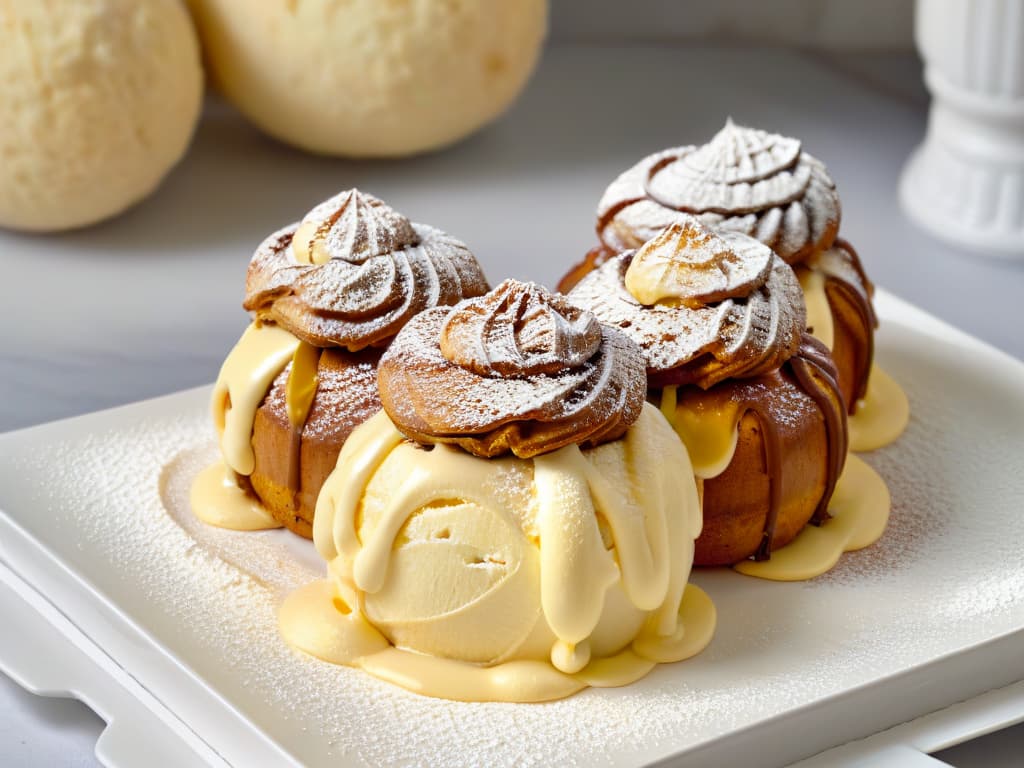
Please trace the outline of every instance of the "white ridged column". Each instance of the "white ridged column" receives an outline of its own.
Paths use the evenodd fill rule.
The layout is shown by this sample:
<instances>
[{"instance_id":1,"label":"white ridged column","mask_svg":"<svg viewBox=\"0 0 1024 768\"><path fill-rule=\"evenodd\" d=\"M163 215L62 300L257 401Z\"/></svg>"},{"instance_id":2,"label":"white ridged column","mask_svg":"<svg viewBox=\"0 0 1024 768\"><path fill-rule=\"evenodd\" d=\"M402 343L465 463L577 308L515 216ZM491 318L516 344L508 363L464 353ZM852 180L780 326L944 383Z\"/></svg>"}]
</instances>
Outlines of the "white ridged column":
<instances>
[{"instance_id":1,"label":"white ridged column","mask_svg":"<svg viewBox=\"0 0 1024 768\"><path fill-rule=\"evenodd\" d=\"M933 97L926 138L911 157L903 173L900 194L905 211L920 225L943 239L1010 258L1024 258L1024 0L917 0L916 40L925 64L925 82Z\"/></svg>"}]
</instances>

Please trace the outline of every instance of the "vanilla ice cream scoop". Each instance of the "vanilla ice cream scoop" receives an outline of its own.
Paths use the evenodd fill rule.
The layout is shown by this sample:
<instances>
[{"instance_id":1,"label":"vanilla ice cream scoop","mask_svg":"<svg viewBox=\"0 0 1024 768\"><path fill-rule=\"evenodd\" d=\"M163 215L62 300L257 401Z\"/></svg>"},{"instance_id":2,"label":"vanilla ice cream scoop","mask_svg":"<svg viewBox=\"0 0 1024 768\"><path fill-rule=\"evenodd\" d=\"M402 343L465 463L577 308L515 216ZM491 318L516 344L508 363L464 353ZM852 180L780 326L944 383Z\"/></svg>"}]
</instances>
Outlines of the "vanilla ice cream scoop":
<instances>
[{"instance_id":1,"label":"vanilla ice cream scoop","mask_svg":"<svg viewBox=\"0 0 1024 768\"><path fill-rule=\"evenodd\" d=\"M573 444L532 459L479 457L444 443L428 449L403 439L383 411L352 433L319 497L313 539L329 566L330 578L289 595L279 617L284 638L293 646L331 662L359 666L374 675L428 695L461 700L539 701L563 697L588 686L620 686L646 675L657 663L681 660L702 650L714 628L714 610L706 596L687 582L702 518L693 473L662 471L667 462L688 462L684 448L660 413L648 403L624 437L586 450Z\"/></svg>"},{"instance_id":2,"label":"vanilla ice cream scoop","mask_svg":"<svg viewBox=\"0 0 1024 768\"><path fill-rule=\"evenodd\" d=\"M0 146L0 226L31 231L52 231L87 225L117 214L149 194L184 153L199 115L203 85L197 36L181 0L48 0L37 2L0 1Z\"/></svg>"},{"instance_id":3,"label":"vanilla ice cream scoop","mask_svg":"<svg viewBox=\"0 0 1024 768\"><path fill-rule=\"evenodd\" d=\"M536 63L546 30L547 0L465 0L456 4L440 0L413 0L403 3L357 0L346 2L254 2L250 0L190 0L213 76L228 98L262 129L280 140L318 153L347 156L401 156L441 147L464 137L504 111L521 90Z\"/></svg>"}]
</instances>

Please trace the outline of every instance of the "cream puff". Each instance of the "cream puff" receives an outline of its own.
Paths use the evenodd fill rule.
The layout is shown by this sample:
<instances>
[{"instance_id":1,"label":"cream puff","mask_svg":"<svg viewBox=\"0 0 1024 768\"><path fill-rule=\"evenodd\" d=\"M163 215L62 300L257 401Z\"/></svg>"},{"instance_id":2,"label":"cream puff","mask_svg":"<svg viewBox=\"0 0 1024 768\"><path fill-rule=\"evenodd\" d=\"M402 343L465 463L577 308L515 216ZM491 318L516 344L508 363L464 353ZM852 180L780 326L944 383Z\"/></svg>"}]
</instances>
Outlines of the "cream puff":
<instances>
[{"instance_id":1,"label":"cream puff","mask_svg":"<svg viewBox=\"0 0 1024 768\"><path fill-rule=\"evenodd\" d=\"M600 243L560 281L559 290L568 291L586 274L618 253L639 248L669 225L694 217L718 232L739 232L760 240L795 269L805 293L809 331L830 348L848 413L854 415L867 394L874 355L874 336L877 320L872 302L873 288L852 245L838 237L841 214L840 198L824 164L804 150L799 140L728 122L707 144L669 149L650 155L619 176L607 189L598 205L596 229ZM858 448L871 449L894 439L906 425L906 397L884 373L877 374L889 415L862 437L857 433Z\"/></svg>"},{"instance_id":2,"label":"cream puff","mask_svg":"<svg viewBox=\"0 0 1024 768\"><path fill-rule=\"evenodd\" d=\"M758 240L736 232L714 232L692 217L675 222L636 250L610 258L583 278L567 298L636 341L645 355L650 400L659 406L686 444L697 476L703 480L704 531L696 544L697 565L733 564L749 558L768 560L772 552L788 544L809 523L821 524L828 519L828 505L847 456L846 413L836 370L825 347L805 332L806 320L799 281L787 263Z\"/></svg>"},{"instance_id":3,"label":"cream puff","mask_svg":"<svg viewBox=\"0 0 1024 768\"><path fill-rule=\"evenodd\" d=\"M212 396L213 417L219 433L224 468L211 468L193 490L193 508L199 517L229 527L256 528L279 524L310 538L317 496L350 432L380 409L376 370L382 351L405 324L420 311L485 293L488 287L478 262L464 244L435 228L413 222L373 196L354 189L343 192L315 207L302 220L271 235L259 246L249 265L244 306L254 319L223 365Z\"/></svg>"}]
</instances>

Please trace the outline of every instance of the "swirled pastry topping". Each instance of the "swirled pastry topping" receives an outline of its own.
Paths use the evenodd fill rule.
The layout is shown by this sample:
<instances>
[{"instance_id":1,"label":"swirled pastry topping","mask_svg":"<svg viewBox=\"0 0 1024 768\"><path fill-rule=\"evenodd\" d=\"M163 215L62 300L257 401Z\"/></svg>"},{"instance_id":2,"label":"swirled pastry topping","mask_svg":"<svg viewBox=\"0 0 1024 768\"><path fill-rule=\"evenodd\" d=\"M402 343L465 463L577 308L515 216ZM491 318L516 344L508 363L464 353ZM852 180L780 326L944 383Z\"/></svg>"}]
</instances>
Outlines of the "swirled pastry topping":
<instances>
[{"instance_id":1,"label":"swirled pastry topping","mask_svg":"<svg viewBox=\"0 0 1024 768\"><path fill-rule=\"evenodd\" d=\"M758 130L736 126L730 118L723 129L708 143L691 151L682 151L675 162L669 163L654 171L647 180L647 191L653 199L668 207L693 213L712 212L731 214L754 212L766 207L783 205L797 199L808 187L811 167L798 163L802 148L798 140Z\"/></svg>"},{"instance_id":2,"label":"swirled pastry topping","mask_svg":"<svg viewBox=\"0 0 1024 768\"><path fill-rule=\"evenodd\" d=\"M257 321L276 323L304 341L319 347L339 346L353 351L386 343L414 314L431 307L453 305L462 299L483 294L488 287L479 264L465 245L433 227L412 223L375 198L350 189L314 209L301 224L292 225L273 234L259 246L249 265L244 308L255 313Z\"/></svg>"},{"instance_id":3,"label":"swirled pastry topping","mask_svg":"<svg viewBox=\"0 0 1024 768\"><path fill-rule=\"evenodd\" d=\"M573 306L559 295L537 290L523 283L507 280L486 296L462 303L448 315L442 327L440 342L441 354L448 360L481 376L532 376L540 374L554 374L583 365L598 351L602 340L600 324L592 314Z\"/></svg>"},{"instance_id":4,"label":"swirled pastry topping","mask_svg":"<svg viewBox=\"0 0 1024 768\"><path fill-rule=\"evenodd\" d=\"M598 207L598 236L606 246L618 252L636 248L670 224L691 213L715 229L741 232L765 243L789 263L797 263L833 243L839 226L840 206L834 184L822 163L802 150L799 140L736 125L729 120L721 131L706 145L674 148L651 155L621 175L609 186Z\"/></svg>"},{"instance_id":5,"label":"swirled pastry topping","mask_svg":"<svg viewBox=\"0 0 1024 768\"><path fill-rule=\"evenodd\" d=\"M638 417L647 391L641 352L625 335L600 325L590 313L579 309L535 284L507 280L487 295L464 301L451 310L435 309L418 314L401 330L381 360L378 376L384 410L402 433L421 443L453 443L478 456L492 457L510 452L525 459L572 444L593 446L619 438Z\"/></svg>"},{"instance_id":6,"label":"swirled pastry topping","mask_svg":"<svg viewBox=\"0 0 1024 768\"><path fill-rule=\"evenodd\" d=\"M622 330L639 345L646 359L649 384L654 387L689 384L707 388L725 379L749 377L774 370L797 352L807 322L801 289L793 270L783 260L769 251L768 269L763 269L764 247L736 233L715 240L701 222L691 218L670 227L637 252L627 252L608 261L585 277L569 294L570 301L593 312L603 324ZM718 243L710 250L731 249L733 256L718 255L709 262L722 265L719 276L707 267L707 242ZM737 267L735 279L729 273L730 266L741 263L740 254L754 253L752 267ZM631 292L630 285L643 296L644 302ZM714 297L729 294L722 300Z\"/></svg>"},{"instance_id":7,"label":"swirled pastry topping","mask_svg":"<svg viewBox=\"0 0 1024 768\"><path fill-rule=\"evenodd\" d=\"M772 250L754 239L732 233L717 235L703 227L695 220L672 224L637 250L625 275L625 284L630 293L642 304L650 305L666 300L673 300L691 309L699 309L709 304L729 298L743 298L762 285L768 277L773 258Z\"/></svg>"},{"instance_id":8,"label":"swirled pastry topping","mask_svg":"<svg viewBox=\"0 0 1024 768\"><path fill-rule=\"evenodd\" d=\"M355 188L340 193L313 208L301 221L291 243L295 261L302 264L323 264L333 259L340 259L355 264L361 264L371 257L387 254L419 243L420 239L411 222L379 199Z\"/></svg>"}]
</instances>

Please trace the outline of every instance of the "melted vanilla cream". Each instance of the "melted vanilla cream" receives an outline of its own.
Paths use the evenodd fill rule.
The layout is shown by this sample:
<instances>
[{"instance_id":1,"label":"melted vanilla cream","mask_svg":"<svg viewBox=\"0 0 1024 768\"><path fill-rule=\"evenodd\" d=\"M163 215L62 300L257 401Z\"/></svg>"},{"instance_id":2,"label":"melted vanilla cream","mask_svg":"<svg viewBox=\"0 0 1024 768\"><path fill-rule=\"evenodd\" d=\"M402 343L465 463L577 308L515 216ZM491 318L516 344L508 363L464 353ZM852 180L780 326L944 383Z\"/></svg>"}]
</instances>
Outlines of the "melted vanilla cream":
<instances>
[{"instance_id":1,"label":"melted vanilla cream","mask_svg":"<svg viewBox=\"0 0 1024 768\"><path fill-rule=\"evenodd\" d=\"M198 475L191 488L190 500L194 515L208 524L238 530L256 530L280 526L254 496L238 485L235 475L250 476L256 463L251 443L255 414L275 378L293 357L299 356L300 341L291 334L276 326L253 323L245 331L222 365L211 399L213 419L219 434L222 459Z\"/></svg>"},{"instance_id":2,"label":"melted vanilla cream","mask_svg":"<svg viewBox=\"0 0 1024 768\"><path fill-rule=\"evenodd\" d=\"M220 445L225 464L238 474L247 475L252 473L255 463L251 442L255 414L275 378L293 357L300 343L298 339L278 326L253 323L246 330L224 362L215 385L211 401L214 422L220 434Z\"/></svg>"},{"instance_id":3,"label":"melted vanilla cream","mask_svg":"<svg viewBox=\"0 0 1024 768\"><path fill-rule=\"evenodd\" d=\"M242 489L224 463L219 461L204 469L195 479L190 490L190 505L196 517L210 525L236 530L257 530L273 528L282 526L265 509L256 497Z\"/></svg>"},{"instance_id":4,"label":"melted vanilla cream","mask_svg":"<svg viewBox=\"0 0 1024 768\"><path fill-rule=\"evenodd\" d=\"M854 412L848 419L850 451L871 451L889 444L897 439L909 423L909 403L906 395L897 382L876 364L872 364L865 397L858 402ZM797 273L804 292L807 311L807 324L812 330L812 334L831 349L834 341L834 328L832 315L825 288L825 275L818 270L798 268Z\"/></svg>"},{"instance_id":5,"label":"melted vanilla cream","mask_svg":"<svg viewBox=\"0 0 1024 768\"><path fill-rule=\"evenodd\" d=\"M834 326L832 313L825 289L825 274L819 270L798 266L795 270L799 279L804 295L806 309L807 325L812 335L824 343L830 349L834 346Z\"/></svg>"},{"instance_id":6,"label":"melted vanilla cream","mask_svg":"<svg viewBox=\"0 0 1024 768\"><path fill-rule=\"evenodd\" d=\"M323 578L288 595L279 611L279 626L287 641L294 647L327 662L358 667L383 680L427 696L466 701L537 702L561 699L588 687L620 687L645 677L657 664L690 658L704 649L712 638L717 618L714 604L703 590L688 583L678 613L678 630L672 637L653 642L639 637L632 646L610 656L593 660L576 674L565 674L544 660L514 659L487 667L396 648L360 613L338 597L335 581Z\"/></svg>"},{"instance_id":7,"label":"melted vanilla cream","mask_svg":"<svg viewBox=\"0 0 1024 768\"><path fill-rule=\"evenodd\" d=\"M287 382L285 392L286 408L290 425L294 431L301 433L317 391L318 381L318 365L323 349L301 341L293 352L292 365Z\"/></svg>"},{"instance_id":8,"label":"melted vanilla cream","mask_svg":"<svg viewBox=\"0 0 1024 768\"><path fill-rule=\"evenodd\" d=\"M728 402L712 406L696 399L686 407L677 404L677 386L663 388L660 409L686 446L695 475L702 480L710 479L724 472L731 462L738 442L739 409L737 402Z\"/></svg>"},{"instance_id":9,"label":"melted vanilla cream","mask_svg":"<svg viewBox=\"0 0 1024 768\"><path fill-rule=\"evenodd\" d=\"M831 518L820 526L808 525L788 545L772 551L770 559L761 561L745 560L733 566L740 573L766 579L784 581L806 580L825 573L834 566L843 552L864 548L877 540L885 529L890 511L890 496L885 482L873 469L857 456L849 453L828 508ZM692 399L686 406L677 403L676 387L666 387L662 392L661 409L666 415L693 459L693 468L699 478L708 479L720 474L731 462L738 437L739 410L730 403L723 409L702 409L700 399ZM889 380L883 373L880 381Z\"/></svg>"},{"instance_id":10,"label":"melted vanilla cream","mask_svg":"<svg viewBox=\"0 0 1024 768\"><path fill-rule=\"evenodd\" d=\"M806 580L827 572L835 565L842 553L864 548L878 540L887 525L891 504L890 495L884 480L865 462L855 455L849 454L829 506L830 519L820 526L808 525L786 546L772 552L771 559L762 561L747 560L733 566L737 572L760 578L781 581Z\"/></svg>"},{"instance_id":11,"label":"melted vanilla cream","mask_svg":"<svg viewBox=\"0 0 1024 768\"><path fill-rule=\"evenodd\" d=\"M539 701L565 696L587 685L621 685L641 677L658 662L679 660L698 652L709 642L715 620L713 608L704 594L686 585L701 520L696 487L682 444L649 404L623 438L586 451L573 444L530 460L514 458L481 459L444 444L425 449L404 440L383 412L352 433L319 497L314 523L314 542L329 565L330 585L311 586L290 597L281 613L281 630L290 644L328 661L360 666L373 674L425 694L465 700ZM666 461L681 471L663 472Z\"/></svg>"},{"instance_id":12,"label":"melted vanilla cream","mask_svg":"<svg viewBox=\"0 0 1024 768\"><path fill-rule=\"evenodd\" d=\"M908 398L897 382L887 373L876 364L872 366L865 398L857 402L855 413L848 418L850 449L856 451L871 451L889 444L896 440L908 425L910 411Z\"/></svg>"}]
</instances>

